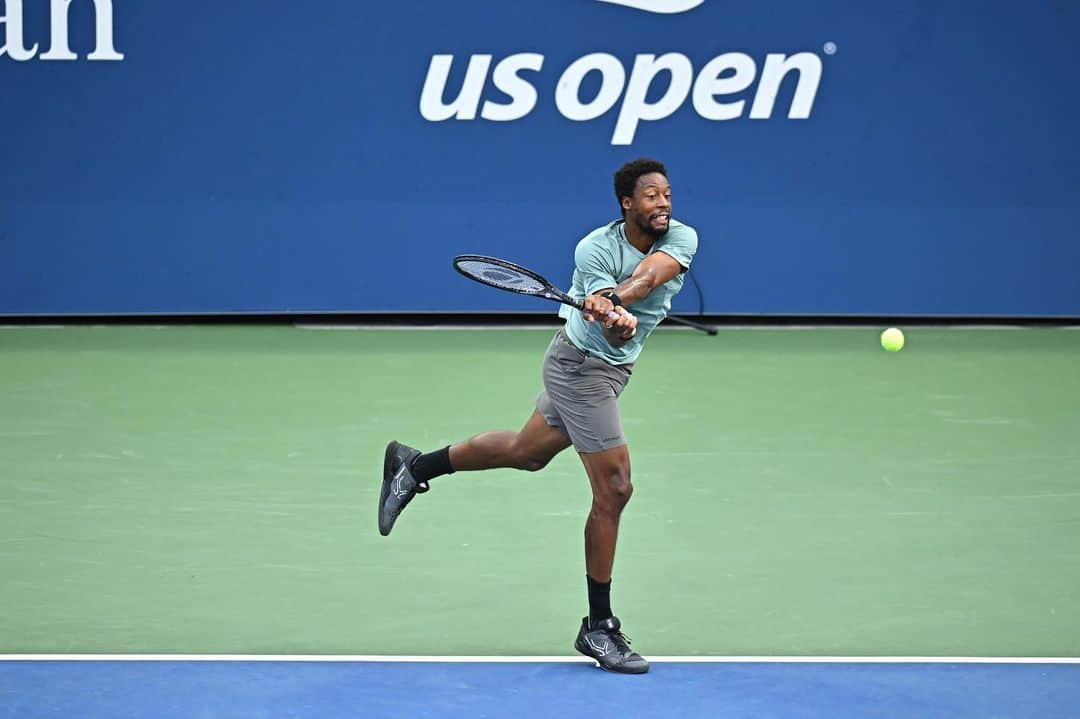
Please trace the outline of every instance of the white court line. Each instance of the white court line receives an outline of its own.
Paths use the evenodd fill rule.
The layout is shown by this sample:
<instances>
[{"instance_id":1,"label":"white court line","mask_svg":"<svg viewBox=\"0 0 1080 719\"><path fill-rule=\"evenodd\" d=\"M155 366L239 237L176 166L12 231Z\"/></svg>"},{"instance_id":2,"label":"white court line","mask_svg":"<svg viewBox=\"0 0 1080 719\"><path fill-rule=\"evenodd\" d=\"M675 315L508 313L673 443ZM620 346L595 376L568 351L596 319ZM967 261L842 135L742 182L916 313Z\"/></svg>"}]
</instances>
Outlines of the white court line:
<instances>
[{"instance_id":1,"label":"white court line","mask_svg":"<svg viewBox=\"0 0 1080 719\"><path fill-rule=\"evenodd\" d=\"M160 662L164 661L187 662L308 662L454 663L592 663L590 658L570 656L427 656L367 655L250 655L228 654L0 654L0 662L25 661L77 661L88 662L103 661ZM980 657L850 656L648 656L649 662L670 663L782 663L815 664L843 663L872 664L1080 664L1080 657Z\"/></svg>"}]
</instances>

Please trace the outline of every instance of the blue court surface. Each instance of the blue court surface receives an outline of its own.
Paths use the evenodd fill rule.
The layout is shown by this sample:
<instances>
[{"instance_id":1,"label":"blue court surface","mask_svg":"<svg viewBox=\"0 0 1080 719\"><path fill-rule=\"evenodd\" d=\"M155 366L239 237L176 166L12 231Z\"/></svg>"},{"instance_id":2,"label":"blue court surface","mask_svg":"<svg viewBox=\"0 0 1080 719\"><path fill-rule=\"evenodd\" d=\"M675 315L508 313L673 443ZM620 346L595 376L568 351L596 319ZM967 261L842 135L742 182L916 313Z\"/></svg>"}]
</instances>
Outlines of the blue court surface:
<instances>
[{"instance_id":1,"label":"blue court surface","mask_svg":"<svg viewBox=\"0 0 1080 719\"><path fill-rule=\"evenodd\" d=\"M15 658L0 662L0 718L77 717L87 719L126 717L218 717L234 719L262 717L507 717L600 716L796 718L879 717L1028 717L1074 719L1080 715L1080 664L1043 661L1037 663L796 661L655 662L648 676L621 676L604 673L585 661L489 661L445 662L190 660L117 661L23 660Z\"/></svg>"}]
</instances>

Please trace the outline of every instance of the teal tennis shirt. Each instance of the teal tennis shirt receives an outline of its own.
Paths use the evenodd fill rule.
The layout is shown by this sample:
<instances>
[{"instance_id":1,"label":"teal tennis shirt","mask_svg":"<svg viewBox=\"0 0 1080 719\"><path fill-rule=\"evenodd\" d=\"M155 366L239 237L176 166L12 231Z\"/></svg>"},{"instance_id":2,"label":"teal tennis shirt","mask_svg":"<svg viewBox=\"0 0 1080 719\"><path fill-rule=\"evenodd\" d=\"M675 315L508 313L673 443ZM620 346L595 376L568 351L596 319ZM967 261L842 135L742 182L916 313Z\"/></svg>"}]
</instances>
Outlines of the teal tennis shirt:
<instances>
[{"instance_id":1,"label":"teal tennis shirt","mask_svg":"<svg viewBox=\"0 0 1080 719\"><path fill-rule=\"evenodd\" d=\"M612 364L624 364L636 361L649 334L668 315L672 299L683 287L685 271L690 265L698 245L697 232L691 227L671 218L668 231L654 243L648 254L662 252L672 256L685 270L653 291L646 298L626 308L638 319L637 332L632 339L620 347L612 347L603 336L601 322L587 322L581 312L563 304L559 314L566 319L565 331L571 341L581 349ZM575 268L568 294L579 300L598 291L614 287L631 276L638 264L647 257L626 240L623 220L618 220L591 232L578 243L575 252Z\"/></svg>"}]
</instances>

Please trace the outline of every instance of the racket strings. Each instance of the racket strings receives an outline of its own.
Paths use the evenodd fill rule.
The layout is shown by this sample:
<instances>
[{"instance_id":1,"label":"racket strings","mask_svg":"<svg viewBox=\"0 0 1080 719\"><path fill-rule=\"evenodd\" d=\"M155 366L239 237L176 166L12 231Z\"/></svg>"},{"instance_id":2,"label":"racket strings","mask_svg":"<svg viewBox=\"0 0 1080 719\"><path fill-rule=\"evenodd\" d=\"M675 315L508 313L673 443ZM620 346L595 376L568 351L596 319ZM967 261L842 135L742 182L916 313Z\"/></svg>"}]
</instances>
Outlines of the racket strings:
<instances>
[{"instance_id":1,"label":"racket strings","mask_svg":"<svg viewBox=\"0 0 1080 719\"><path fill-rule=\"evenodd\" d=\"M481 261L468 260L459 262L458 265L461 270L491 285L520 292L539 293L544 291L545 287L543 283L528 275L497 265Z\"/></svg>"}]
</instances>

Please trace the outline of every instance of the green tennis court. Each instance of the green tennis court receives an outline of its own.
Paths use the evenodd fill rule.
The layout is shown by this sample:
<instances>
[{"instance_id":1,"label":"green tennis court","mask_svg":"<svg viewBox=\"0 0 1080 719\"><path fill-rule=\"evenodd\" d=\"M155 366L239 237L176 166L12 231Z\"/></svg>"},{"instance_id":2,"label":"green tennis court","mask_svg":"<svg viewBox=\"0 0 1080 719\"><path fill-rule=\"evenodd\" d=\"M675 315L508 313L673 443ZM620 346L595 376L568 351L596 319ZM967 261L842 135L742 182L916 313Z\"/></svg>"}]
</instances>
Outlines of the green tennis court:
<instances>
[{"instance_id":1,"label":"green tennis court","mask_svg":"<svg viewBox=\"0 0 1080 719\"><path fill-rule=\"evenodd\" d=\"M580 463L570 450L535 475L504 470L440 478L411 508L388 539L377 535L375 517L383 447L392 438L430 449L492 427L519 428L541 388L538 368L553 330L317 330L280 326L7 327L0 329L0 633L6 652L567 655L584 606L582 530L590 494ZM624 517L614 576L614 604L649 655L1079 656L1080 648L1080 332L1067 329L910 329L905 350L889 355L878 347L877 329L731 329L715 337L663 328L650 341L621 403L632 454L635 494Z\"/></svg>"}]
</instances>

